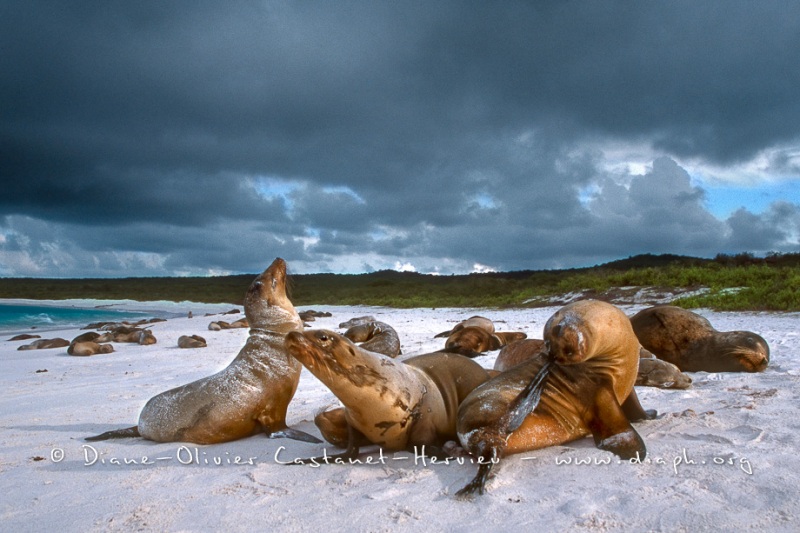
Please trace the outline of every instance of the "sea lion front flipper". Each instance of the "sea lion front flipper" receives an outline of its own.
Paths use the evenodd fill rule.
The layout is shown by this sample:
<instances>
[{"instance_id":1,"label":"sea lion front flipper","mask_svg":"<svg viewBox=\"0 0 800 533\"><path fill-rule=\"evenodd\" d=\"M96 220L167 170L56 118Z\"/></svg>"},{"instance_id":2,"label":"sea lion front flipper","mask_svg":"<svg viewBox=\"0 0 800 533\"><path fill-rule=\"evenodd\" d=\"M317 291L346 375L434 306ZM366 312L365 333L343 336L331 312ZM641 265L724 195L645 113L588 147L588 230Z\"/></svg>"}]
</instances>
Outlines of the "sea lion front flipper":
<instances>
[{"instance_id":1,"label":"sea lion front flipper","mask_svg":"<svg viewBox=\"0 0 800 533\"><path fill-rule=\"evenodd\" d=\"M507 419L506 432L509 434L518 429L525 419L535 408L538 404L544 387L545 380L550 371L553 361L548 359L531 381L509 405L508 411L506 415Z\"/></svg>"},{"instance_id":2,"label":"sea lion front flipper","mask_svg":"<svg viewBox=\"0 0 800 533\"><path fill-rule=\"evenodd\" d=\"M300 430L287 427L267 434L266 434L268 438L274 439L277 438L287 438L300 441L312 443L322 443L323 441L316 437Z\"/></svg>"},{"instance_id":3,"label":"sea lion front flipper","mask_svg":"<svg viewBox=\"0 0 800 533\"><path fill-rule=\"evenodd\" d=\"M117 438L126 438L141 437L137 425L132 427L110 431L94 436L85 438L86 441L99 441Z\"/></svg>"},{"instance_id":4,"label":"sea lion front flipper","mask_svg":"<svg viewBox=\"0 0 800 533\"><path fill-rule=\"evenodd\" d=\"M306 459L295 459L291 464L327 464L336 463L340 460L347 462L351 461L357 458L359 454L360 447L359 443L366 439L361 433L350 425L348 425L349 436L347 449L343 452L339 454L331 455L326 454L320 457L314 457Z\"/></svg>"},{"instance_id":5,"label":"sea lion front flipper","mask_svg":"<svg viewBox=\"0 0 800 533\"><path fill-rule=\"evenodd\" d=\"M643 440L631 425L622 408L617 401L613 391L610 386L599 385L594 397L594 404L587 414L587 425L593 435L596 446L601 449L612 452L623 459L637 458L642 459L646 457L646 448Z\"/></svg>"},{"instance_id":6,"label":"sea lion front flipper","mask_svg":"<svg viewBox=\"0 0 800 533\"><path fill-rule=\"evenodd\" d=\"M645 410L640 403L635 389L631 389L631 392L622 405L622 409L629 421L633 422L643 420L652 420L657 418L657 411L653 409Z\"/></svg>"}]
</instances>

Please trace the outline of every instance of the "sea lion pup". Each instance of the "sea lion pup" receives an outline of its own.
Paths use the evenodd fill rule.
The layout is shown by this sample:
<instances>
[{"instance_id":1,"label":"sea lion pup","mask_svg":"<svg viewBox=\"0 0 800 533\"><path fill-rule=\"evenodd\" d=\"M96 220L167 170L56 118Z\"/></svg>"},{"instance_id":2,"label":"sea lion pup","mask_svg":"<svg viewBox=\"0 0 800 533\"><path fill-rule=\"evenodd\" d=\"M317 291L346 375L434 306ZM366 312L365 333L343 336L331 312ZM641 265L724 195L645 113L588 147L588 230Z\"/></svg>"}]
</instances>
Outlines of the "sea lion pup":
<instances>
[{"instance_id":1,"label":"sea lion pup","mask_svg":"<svg viewBox=\"0 0 800 533\"><path fill-rule=\"evenodd\" d=\"M207 343L205 339L198 335L193 335L189 336L183 335L178 338L177 344L179 348L183 348L187 349L192 348L198 348L207 347Z\"/></svg>"},{"instance_id":2,"label":"sea lion pup","mask_svg":"<svg viewBox=\"0 0 800 533\"><path fill-rule=\"evenodd\" d=\"M641 311L631 318L633 328L642 346L657 357L675 365L683 372L760 372L767 368L769 361L769 345L760 335L747 331L718 332L707 319L693 312L675 306L659 305Z\"/></svg>"},{"instance_id":3,"label":"sea lion pup","mask_svg":"<svg viewBox=\"0 0 800 533\"><path fill-rule=\"evenodd\" d=\"M557 311L548 321L543 331L547 350L491 379L474 390L460 405L458 415L458 436L462 446L482 463L475 478L455 495L465 499L476 493L482 494L493 463L508 455L565 443L592 434L597 447L612 452L625 459L636 457L644 458L646 453L644 442L630 424L630 420L653 418L656 412L645 412L639 403L634 390L639 358L639 345L626 315L613 305L595 300L585 300L572 303ZM544 378L540 401L533 411L520 409L522 393L546 365L550 372Z\"/></svg>"},{"instance_id":4,"label":"sea lion pup","mask_svg":"<svg viewBox=\"0 0 800 533\"><path fill-rule=\"evenodd\" d=\"M468 326L458 329L448 337L443 352L455 353L472 358L477 357L486 352L496 350L501 348L510 342L524 339L528 336L522 332L488 332L483 327Z\"/></svg>"},{"instance_id":5,"label":"sea lion pup","mask_svg":"<svg viewBox=\"0 0 800 533\"><path fill-rule=\"evenodd\" d=\"M47 349L65 347L70 345L70 341L62 338L55 338L53 339L40 339L26 345L21 345L16 349L20 350Z\"/></svg>"},{"instance_id":6,"label":"sea lion pup","mask_svg":"<svg viewBox=\"0 0 800 533\"><path fill-rule=\"evenodd\" d=\"M91 340L87 341L72 342L67 349L67 354L74 356L89 356L97 354L102 354L113 353L115 348L110 344L102 344Z\"/></svg>"},{"instance_id":7,"label":"sea lion pup","mask_svg":"<svg viewBox=\"0 0 800 533\"><path fill-rule=\"evenodd\" d=\"M369 351L382 354L394 358L401 354L401 345L399 337L395 329L391 326L383 322L375 321L371 321L350 327L344 334L345 337L356 343L362 348Z\"/></svg>"},{"instance_id":8,"label":"sea lion pup","mask_svg":"<svg viewBox=\"0 0 800 533\"><path fill-rule=\"evenodd\" d=\"M456 416L459 403L476 387L488 379L487 371L475 362L458 355L439 352L417 356L401 362L360 348L343 336L328 330L311 330L304 333L293 332L286 335L287 350L332 391L345 406L341 409L333 409L329 418L337 435L348 431L347 451L332 458L352 459L357 457L360 446L368 442L389 450L406 450L419 445L425 445L434 449L455 438ZM294 464L302 464L305 460L297 460Z\"/></svg>"},{"instance_id":9,"label":"sea lion pup","mask_svg":"<svg viewBox=\"0 0 800 533\"><path fill-rule=\"evenodd\" d=\"M678 367L666 361L655 358L640 358L639 363L639 367L635 384L637 386L648 386L666 389L686 389L690 387L692 382L691 377L686 374L682 373Z\"/></svg>"},{"instance_id":10,"label":"sea lion pup","mask_svg":"<svg viewBox=\"0 0 800 533\"><path fill-rule=\"evenodd\" d=\"M475 327L483 329L489 333L494 333L495 329L494 323L490 319L479 316L474 316L470 318L460 322L450 330L442 332L434 336L433 338L448 337L459 330L468 327Z\"/></svg>"},{"instance_id":11,"label":"sea lion pup","mask_svg":"<svg viewBox=\"0 0 800 533\"><path fill-rule=\"evenodd\" d=\"M245 313L253 327L245 345L229 365L216 374L164 392L150 399L142 409L137 426L106 433L86 440L103 440L108 438L141 436L159 442L190 442L200 444L214 444L233 440L264 432L271 438L287 437L314 442L321 440L300 431L287 428L285 419L288 405L296 390L302 367L299 362L289 356L284 347L284 338L287 332L302 330L302 323L285 291L286 277L286 262L278 257L273 264L253 281L245 296Z\"/></svg>"}]
</instances>

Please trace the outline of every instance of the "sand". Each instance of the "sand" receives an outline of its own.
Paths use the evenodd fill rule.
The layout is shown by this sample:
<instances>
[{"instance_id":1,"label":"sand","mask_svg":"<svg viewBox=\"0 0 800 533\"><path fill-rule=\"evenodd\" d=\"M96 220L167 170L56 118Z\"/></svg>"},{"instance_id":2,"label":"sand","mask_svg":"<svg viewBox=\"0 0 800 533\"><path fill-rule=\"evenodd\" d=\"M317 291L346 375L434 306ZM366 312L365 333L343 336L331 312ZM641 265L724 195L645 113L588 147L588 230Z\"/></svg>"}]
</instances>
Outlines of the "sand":
<instances>
[{"instance_id":1,"label":"sand","mask_svg":"<svg viewBox=\"0 0 800 533\"><path fill-rule=\"evenodd\" d=\"M673 391L636 387L643 406L659 410L658 419L635 424L647 445L649 458L641 464L631 464L595 448L591 439L506 458L487 485L488 494L466 503L452 496L476 474L474 464L435 464L410 452L370 455L372 464L312 467L282 465L294 458L318 455L327 446L256 436L213 447L132 439L87 443L85 437L135 424L144 402L158 393L224 369L245 342L247 330L207 331L208 322L222 317L175 318L151 326L159 342L151 346L115 344L115 353L82 358L67 356L65 348L17 352L19 344L0 336L0 425L3 429L0 456L0 528L4 531L205 531L209 530L376 531L484 531L507 530L665 531L744 530L798 531L800 503L800 461L797 435L800 428L800 313L718 313L699 310L719 331L745 329L757 332L770 343L771 366L763 374L692 373L692 388ZM432 336L477 313L490 317L505 331L520 330L537 339L556 307L521 310L431 309L396 310L383 307L314 307L334 316L315 320L311 327L333 329L352 317L369 314L394 326L402 340L404 357L435 351L445 342ZM319 410L338 403L334 396L305 369L287 417L290 425L319 436L312 419ZM208 339L208 349L177 349L178 336L198 334ZM490 369L497 351L475 359ZM79 334L79 329L47 333L69 339ZM643 306L622 306L631 315Z\"/></svg>"}]
</instances>

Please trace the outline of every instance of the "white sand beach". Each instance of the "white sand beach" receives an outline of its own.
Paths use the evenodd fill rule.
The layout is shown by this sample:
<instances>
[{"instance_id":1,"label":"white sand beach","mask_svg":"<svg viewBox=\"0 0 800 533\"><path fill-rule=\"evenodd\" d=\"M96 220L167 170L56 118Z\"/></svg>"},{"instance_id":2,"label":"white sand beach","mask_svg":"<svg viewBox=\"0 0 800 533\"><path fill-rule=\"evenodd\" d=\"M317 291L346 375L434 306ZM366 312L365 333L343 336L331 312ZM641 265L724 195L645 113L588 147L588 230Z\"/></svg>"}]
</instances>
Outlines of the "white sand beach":
<instances>
[{"instance_id":1,"label":"white sand beach","mask_svg":"<svg viewBox=\"0 0 800 533\"><path fill-rule=\"evenodd\" d=\"M488 493L468 503L452 496L476 474L475 465L435 464L407 452L371 456L373 465L285 466L292 458L319 455L328 446L257 436L211 447L179 443L160 444L139 438L87 443L85 437L135 424L143 404L157 393L211 374L228 365L245 342L247 329L208 331L208 323L218 317L173 318L151 326L158 340L156 345L115 344L115 353L83 357L68 357L65 348L18 351L17 346L31 341L8 341L0 336L0 424L2 428L0 454L0 528L4 531L255 531L533 531L661 531L748 530L797 531L800 527L800 408L800 313L719 313L700 310L719 331L742 329L758 332L771 346L771 364L764 373L692 373L693 385L685 391L637 387L642 405L659 411L659 418L634 425L647 444L648 458L641 464L631 464L595 447L590 439L505 458L487 485ZM434 309L395 310L382 307L312 307L333 314L311 323L312 327L338 330L338 323L367 313L395 327L401 337L403 358L440 349L445 341L432 336L475 314L488 316L504 331L524 331L532 338L541 338L542 328L557 307L518 310ZM289 425L319 436L312 419L317 412L338 402L324 386L305 370L288 414ZM197 333L209 341L206 349L178 349L177 338ZM49 331L46 336L73 339L81 330ZM490 369L497 351L475 359ZM625 306L629 316L643 306Z\"/></svg>"}]
</instances>

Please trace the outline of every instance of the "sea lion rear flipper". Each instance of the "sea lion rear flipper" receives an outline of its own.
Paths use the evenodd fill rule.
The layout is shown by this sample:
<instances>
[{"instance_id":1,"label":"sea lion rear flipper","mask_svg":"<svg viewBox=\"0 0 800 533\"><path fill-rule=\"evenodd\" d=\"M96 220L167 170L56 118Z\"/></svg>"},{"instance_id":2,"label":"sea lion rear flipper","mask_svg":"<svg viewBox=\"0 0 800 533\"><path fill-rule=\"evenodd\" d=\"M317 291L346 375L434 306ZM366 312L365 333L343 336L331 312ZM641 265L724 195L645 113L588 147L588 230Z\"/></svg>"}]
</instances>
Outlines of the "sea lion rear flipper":
<instances>
[{"instance_id":1,"label":"sea lion rear flipper","mask_svg":"<svg viewBox=\"0 0 800 533\"><path fill-rule=\"evenodd\" d=\"M485 491L485 484L488 479L491 470L494 464L493 462L479 464L478 472L474 479L461 489L455 493L455 498L462 500L470 500L476 492L480 495L483 495Z\"/></svg>"},{"instance_id":2,"label":"sea lion rear flipper","mask_svg":"<svg viewBox=\"0 0 800 533\"><path fill-rule=\"evenodd\" d=\"M86 441L98 441L119 438L126 438L141 437L137 425L132 427L110 431L94 436L85 438Z\"/></svg>"},{"instance_id":3,"label":"sea lion rear flipper","mask_svg":"<svg viewBox=\"0 0 800 533\"><path fill-rule=\"evenodd\" d=\"M587 414L586 422L594 438L595 443L598 448L611 452L624 459L638 458L643 459L646 455L646 448L643 440L631 425L624 411L617 401L613 391L611 387L600 385L595 393L594 404Z\"/></svg>"},{"instance_id":4,"label":"sea lion rear flipper","mask_svg":"<svg viewBox=\"0 0 800 533\"><path fill-rule=\"evenodd\" d=\"M448 330L446 331L445 331L435 335L434 338L438 338L447 337L451 336L452 330Z\"/></svg>"},{"instance_id":5,"label":"sea lion rear flipper","mask_svg":"<svg viewBox=\"0 0 800 533\"><path fill-rule=\"evenodd\" d=\"M312 443L322 443L323 441L318 438L300 430L287 427L267 434L267 437L272 439L279 438L287 438L300 441Z\"/></svg>"},{"instance_id":6,"label":"sea lion rear flipper","mask_svg":"<svg viewBox=\"0 0 800 533\"><path fill-rule=\"evenodd\" d=\"M635 389L631 389L631 392L621 406L628 420L632 422L643 420L652 420L657 418L657 411L652 409L646 411L641 405L637 395Z\"/></svg>"}]
</instances>

